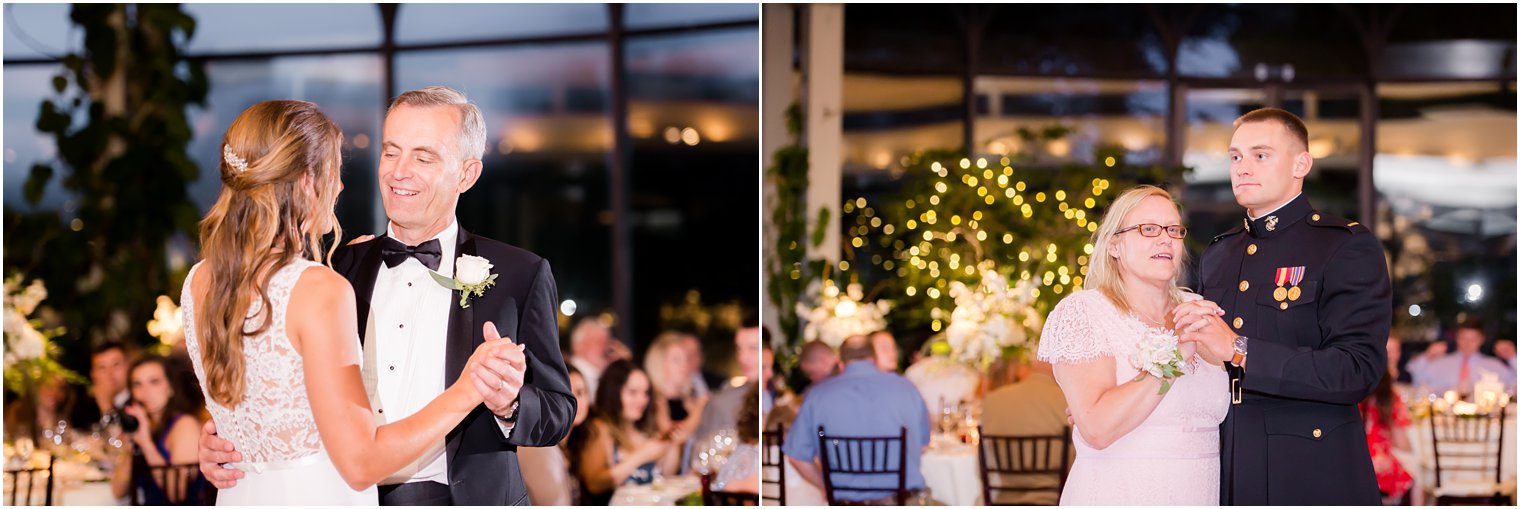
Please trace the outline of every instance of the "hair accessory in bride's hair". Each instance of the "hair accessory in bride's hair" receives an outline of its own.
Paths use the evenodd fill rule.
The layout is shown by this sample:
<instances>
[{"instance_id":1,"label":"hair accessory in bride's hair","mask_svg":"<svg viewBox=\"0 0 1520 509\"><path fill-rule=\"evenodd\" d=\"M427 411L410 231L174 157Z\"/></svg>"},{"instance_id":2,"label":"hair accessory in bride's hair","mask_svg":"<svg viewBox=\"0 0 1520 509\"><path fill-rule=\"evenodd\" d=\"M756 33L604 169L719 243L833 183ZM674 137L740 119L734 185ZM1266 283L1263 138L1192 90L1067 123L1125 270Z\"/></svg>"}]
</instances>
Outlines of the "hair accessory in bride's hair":
<instances>
[{"instance_id":1,"label":"hair accessory in bride's hair","mask_svg":"<svg viewBox=\"0 0 1520 509\"><path fill-rule=\"evenodd\" d=\"M243 172L247 170L247 161L237 156L232 150L229 145L224 144L223 155L225 160L231 167L239 172Z\"/></svg>"}]
</instances>

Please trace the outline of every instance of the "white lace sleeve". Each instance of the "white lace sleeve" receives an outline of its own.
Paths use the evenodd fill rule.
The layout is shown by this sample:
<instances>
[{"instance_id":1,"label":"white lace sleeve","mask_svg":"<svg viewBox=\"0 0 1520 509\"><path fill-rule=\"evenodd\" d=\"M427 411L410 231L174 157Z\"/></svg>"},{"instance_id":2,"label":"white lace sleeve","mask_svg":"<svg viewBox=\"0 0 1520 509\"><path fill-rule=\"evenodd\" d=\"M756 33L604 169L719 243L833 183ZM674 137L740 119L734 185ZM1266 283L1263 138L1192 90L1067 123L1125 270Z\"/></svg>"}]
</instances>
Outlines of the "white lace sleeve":
<instances>
[{"instance_id":1,"label":"white lace sleeve","mask_svg":"<svg viewBox=\"0 0 1520 509\"><path fill-rule=\"evenodd\" d=\"M1104 310L1105 298L1098 291L1084 290L1072 294L1058 303L1046 319L1038 349L1038 359L1053 363L1087 361L1106 355L1112 355L1109 341L1101 332L1100 321L1108 318Z\"/></svg>"}]
</instances>

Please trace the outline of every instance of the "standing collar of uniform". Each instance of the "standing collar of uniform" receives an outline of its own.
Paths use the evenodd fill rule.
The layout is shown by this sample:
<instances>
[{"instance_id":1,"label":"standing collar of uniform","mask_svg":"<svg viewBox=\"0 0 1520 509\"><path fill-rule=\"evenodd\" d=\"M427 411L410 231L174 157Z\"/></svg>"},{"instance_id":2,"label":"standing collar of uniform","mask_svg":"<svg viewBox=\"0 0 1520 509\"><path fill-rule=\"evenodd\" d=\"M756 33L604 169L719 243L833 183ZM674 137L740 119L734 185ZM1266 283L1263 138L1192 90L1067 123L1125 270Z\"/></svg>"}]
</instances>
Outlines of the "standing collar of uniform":
<instances>
[{"instance_id":1,"label":"standing collar of uniform","mask_svg":"<svg viewBox=\"0 0 1520 509\"><path fill-rule=\"evenodd\" d=\"M873 359L859 359L847 363L842 373L844 375L856 375L881 372Z\"/></svg>"},{"instance_id":2,"label":"standing collar of uniform","mask_svg":"<svg viewBox=\"0 0 1520 509\"><path fill-rule=\"evenodd\" d=\"M1305 196L1301 193L1294 198L1278 208L1254 219L1249 217L1245 218L1244 222L1246 230L1254 237L1259 238L1271 237L1281 232L1291 225L1302 220L1312 212L1312 207Z\"/></svg>"}]
</instances>

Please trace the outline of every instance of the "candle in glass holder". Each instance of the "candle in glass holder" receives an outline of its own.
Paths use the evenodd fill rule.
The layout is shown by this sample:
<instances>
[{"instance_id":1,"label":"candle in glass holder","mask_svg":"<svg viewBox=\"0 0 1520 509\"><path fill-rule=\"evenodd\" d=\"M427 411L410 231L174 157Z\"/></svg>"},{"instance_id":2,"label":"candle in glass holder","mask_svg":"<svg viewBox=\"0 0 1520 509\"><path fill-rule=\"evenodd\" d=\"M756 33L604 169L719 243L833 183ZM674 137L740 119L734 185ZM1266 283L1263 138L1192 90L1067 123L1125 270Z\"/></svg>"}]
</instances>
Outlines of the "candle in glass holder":
<instances>
[{"instance_id":1,"label":"candle in glass holder","mask_svg":"<svg viewBox=\"0 0 1520 509\"><path fill-rule=\"evenodd\" d=\"M1474 400L1483 410L1487 411L1491 410L1498 405L1499 395L1504 393L1504 386L1493 373L1484 373L1478 382L1474 383Z\"/></svg>"}]
</instances>

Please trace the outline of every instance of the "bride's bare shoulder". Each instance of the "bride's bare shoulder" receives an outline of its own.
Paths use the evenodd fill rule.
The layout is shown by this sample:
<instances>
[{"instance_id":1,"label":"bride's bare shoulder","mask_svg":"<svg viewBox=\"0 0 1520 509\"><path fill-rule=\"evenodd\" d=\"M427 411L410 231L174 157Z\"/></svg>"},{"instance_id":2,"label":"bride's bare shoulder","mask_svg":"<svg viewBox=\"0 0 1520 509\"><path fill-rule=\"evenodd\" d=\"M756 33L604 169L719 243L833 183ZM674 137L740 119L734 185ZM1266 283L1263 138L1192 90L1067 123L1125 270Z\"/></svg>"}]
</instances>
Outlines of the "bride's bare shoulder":
<instances>
[{"instance_id":1,"label":"bride's bare shoulder","mask_svg":"<svg viewBox=\"0 0 1520 509\"><path fill-rule=\"evenodd\" d=\"M296 282L291 297L291 310L313 309L325 302L353 302L353 292L352 287L348 280L331 268L321 265L313 265L303 270Z\"/></svg>"}]
</instances>

